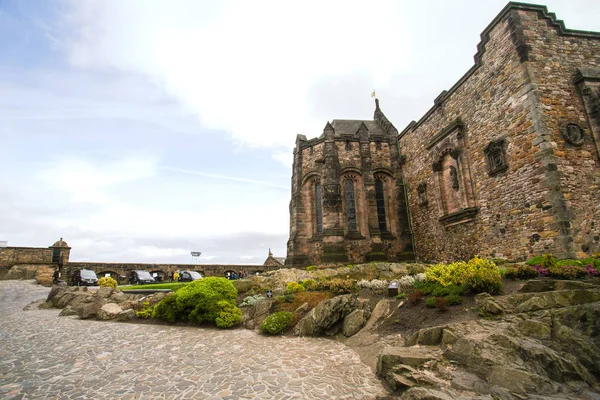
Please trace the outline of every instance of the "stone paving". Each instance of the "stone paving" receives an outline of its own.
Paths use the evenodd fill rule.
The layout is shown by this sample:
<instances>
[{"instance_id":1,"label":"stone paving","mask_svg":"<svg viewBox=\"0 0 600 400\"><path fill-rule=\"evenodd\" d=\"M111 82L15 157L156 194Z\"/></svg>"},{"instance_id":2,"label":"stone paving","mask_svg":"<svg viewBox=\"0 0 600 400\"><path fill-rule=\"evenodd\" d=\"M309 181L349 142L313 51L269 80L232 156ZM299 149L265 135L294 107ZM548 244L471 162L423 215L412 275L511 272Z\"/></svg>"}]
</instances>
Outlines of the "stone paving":
<instances>
[{"instance_id":1,"label":"stone paving","mask_svg":"<svg viewBox=\"0 0 600 400\"><path fill-rule=\"evenodd\" d=\"M47 295L49 289L36 285L31 281L0 281L0 398L5 399L291 399L372 399L386 395L386 391L370 369L361 363L357 354L340 343L325 339L268 337L244 329L224 330L205 328L81 320L76 317L58 317L59 309L22 311L24 306Z\"/></svg>"}]
</instances>

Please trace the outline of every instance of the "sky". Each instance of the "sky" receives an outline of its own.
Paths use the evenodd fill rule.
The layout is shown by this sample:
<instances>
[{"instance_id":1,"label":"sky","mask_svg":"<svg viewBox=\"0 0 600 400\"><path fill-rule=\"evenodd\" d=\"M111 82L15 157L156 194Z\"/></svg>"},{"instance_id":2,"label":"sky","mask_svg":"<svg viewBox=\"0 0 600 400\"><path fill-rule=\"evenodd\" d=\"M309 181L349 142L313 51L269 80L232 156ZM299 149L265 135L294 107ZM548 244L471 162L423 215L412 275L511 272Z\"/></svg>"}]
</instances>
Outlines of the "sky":
<instances>
[{"instance_id":1,"label":"sky","mask_svg":"<svg viewBox=\"0 0 600 400\"><path fill-rule=\"evenodd\" d=\"M70 261L262 264L270 251L284 258L289 231L289 210L292 155L296 134L318 137L331 119L372 119L374 104L370 94L375 89L383 111L400 131L411 121L420 119L442 90L448 89L471 67L481 33L507 2L496 0L295 1L113 0L0 0L0 240L11 246L47 247L62 236L72 248ZM543 3L572 29L600 31L600 3L596 0L554 0ZM190 251L203 252L199 259L192 259Z\"/></svg>"}]
</instances>

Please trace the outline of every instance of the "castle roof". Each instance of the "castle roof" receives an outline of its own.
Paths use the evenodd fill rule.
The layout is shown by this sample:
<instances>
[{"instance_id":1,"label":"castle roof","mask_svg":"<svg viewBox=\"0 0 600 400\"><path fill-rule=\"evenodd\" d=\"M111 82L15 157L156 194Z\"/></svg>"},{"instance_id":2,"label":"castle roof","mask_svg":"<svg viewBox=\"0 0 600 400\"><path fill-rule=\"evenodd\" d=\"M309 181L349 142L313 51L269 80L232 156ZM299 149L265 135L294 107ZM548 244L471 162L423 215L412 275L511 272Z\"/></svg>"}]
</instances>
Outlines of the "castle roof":
<instances>
[{"instance_id":1,"label":"castle roof","mask_svg":"<svg viewBox=\"0 0 600 400\"><path fill-rule=\"evenodd\" d=\"M387 136L395 136L398 132L392 123L387 118L381 110L379 106L379 101L376 97L375 102L376 107L374 113L374 120L368 120L334 119L331 123L327 123L325 130L331 130L333 127L335 137L358 137L359 133L366 131L367 136L373 138Z\"/></svg>"},{"instance_id":2,"label":"castle roof","mask_svg":"<svg viewBox=\"0 0 600 400\"><path fill-rule=\"evenodd\" d=\"M383 135L383 131L381 130L376 122L372 120L356 120L338 119L334 119L331 123L335 131L336 135L348 136L356 134L360 128L363 122L367 128L368 132L370 136Z\"/></svg>"},{"instance_id":3,"label":"castle roof","mask_svg":"<svg viewBox=\"0 0 600 400\"><path fill-rule=\"evenodd\" d=\"M69 247L67 243L68 242L63 241L63 239L62 237L51 246L49 247L64 247L68 248Z\"/></svg>"}]
</instances>

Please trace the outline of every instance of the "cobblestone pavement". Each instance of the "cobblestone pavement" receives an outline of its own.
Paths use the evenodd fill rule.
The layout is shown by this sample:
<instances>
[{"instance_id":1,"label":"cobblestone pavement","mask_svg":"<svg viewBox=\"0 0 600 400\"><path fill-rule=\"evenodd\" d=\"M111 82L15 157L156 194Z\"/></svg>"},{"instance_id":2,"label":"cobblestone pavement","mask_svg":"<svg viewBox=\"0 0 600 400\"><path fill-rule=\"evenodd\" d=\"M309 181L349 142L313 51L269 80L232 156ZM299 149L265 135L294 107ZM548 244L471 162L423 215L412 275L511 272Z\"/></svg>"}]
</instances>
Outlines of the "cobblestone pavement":
<instances>
[{"instance_id":1,"label":"cobblestone pavement","mask_svg":"<svg viewBox=\"0 0 600 400\"><path fill-rule=\"evenodd\" d=\"M5 399L225 399L373 399L387 394L368 366L361 363L357 354L340 343L325 339L266 337L244 329L233 330L80 320L75 317L58 317L59 310L22 310L29 302L45 297L50 290L28 281L0 281L0 398Z\"/></svg>"}]
</instances>

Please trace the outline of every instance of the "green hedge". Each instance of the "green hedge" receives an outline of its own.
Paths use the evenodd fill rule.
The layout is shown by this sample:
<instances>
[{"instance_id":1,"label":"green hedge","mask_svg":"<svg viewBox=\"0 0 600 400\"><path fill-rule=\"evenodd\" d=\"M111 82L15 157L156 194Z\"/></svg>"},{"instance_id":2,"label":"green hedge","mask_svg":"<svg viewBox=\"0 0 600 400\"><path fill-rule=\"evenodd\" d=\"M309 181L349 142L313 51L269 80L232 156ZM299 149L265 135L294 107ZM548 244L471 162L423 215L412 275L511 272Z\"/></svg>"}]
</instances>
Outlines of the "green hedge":
<instances>
[{"instance_id":1,"label":"green hedge","mask_svg":"<svg viewBox=\"0 0 600 400\"><path fill-rule=\"evenodd\" d=\"M230 281L224 278L210 277L194 281L164 299L155 306L153 317L171 322L180 321L186 321L198 323L211 322L222 328L227 328L237 324L241 321L241 311L237 308L236 303L238 292Z\"/></svg>"}]
</instances>

